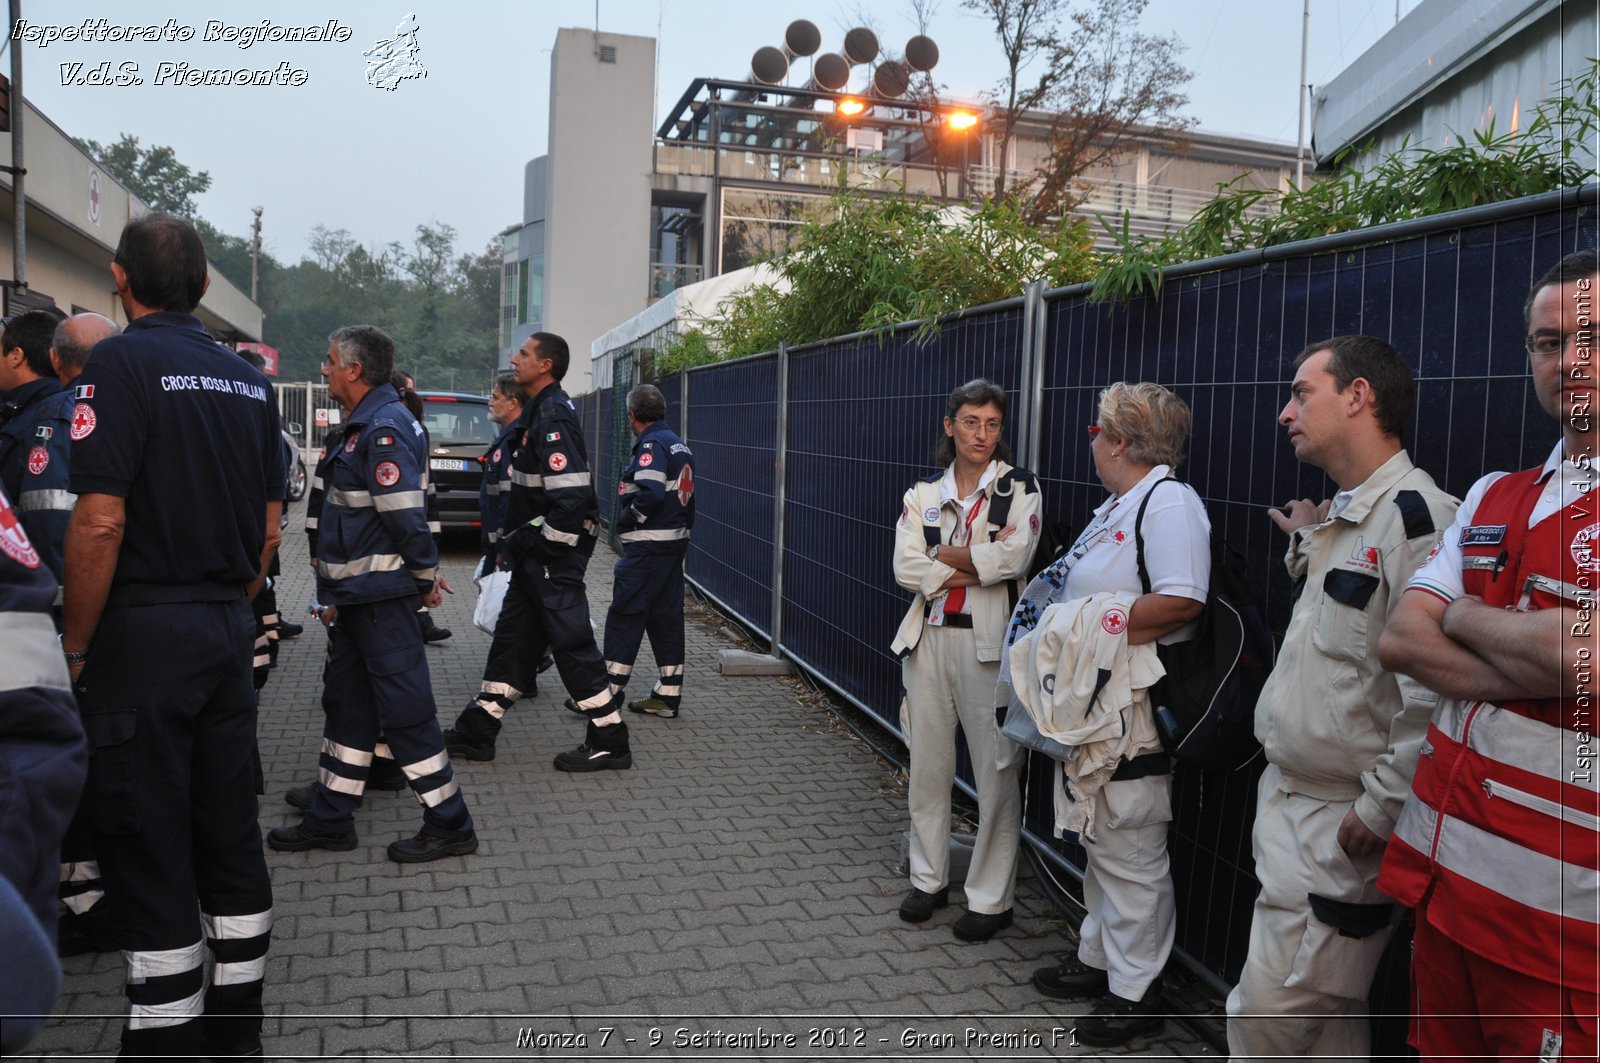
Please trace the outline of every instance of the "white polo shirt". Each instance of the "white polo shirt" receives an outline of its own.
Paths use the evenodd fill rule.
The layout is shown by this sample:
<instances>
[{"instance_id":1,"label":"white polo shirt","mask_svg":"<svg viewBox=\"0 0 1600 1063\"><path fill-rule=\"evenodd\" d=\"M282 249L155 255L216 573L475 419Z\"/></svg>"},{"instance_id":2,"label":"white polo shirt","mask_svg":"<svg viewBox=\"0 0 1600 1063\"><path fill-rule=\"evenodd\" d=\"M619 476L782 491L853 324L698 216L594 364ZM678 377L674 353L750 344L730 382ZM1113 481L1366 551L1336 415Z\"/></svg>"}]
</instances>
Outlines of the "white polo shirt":
<instances>
[{"instance_id":1,"label":"white polo shirt","mask_svg":"<svg viewBox=\"0 0 1600 1063\"><path fill-rule=\"evenodd\" d=\"M1145 559L1152 592L1204 602L1208 595L1211 556L1209 520L1202 502L1191 486L1180 482L1162 485L1149 502L1142 525ZM1155 485L1170 474L1170 466L1158 465L1122 496L1112 496L1098 508L1076 546L1084 548L1084 536L1089 539L1085 553L1073 564L1059 599L1070 600L1104 592L1143 594L1136 559L1135 525L1141 502ZM1193 638L1193 622L1157 640L1164 645Z\"/></svg>"}]
</instances>

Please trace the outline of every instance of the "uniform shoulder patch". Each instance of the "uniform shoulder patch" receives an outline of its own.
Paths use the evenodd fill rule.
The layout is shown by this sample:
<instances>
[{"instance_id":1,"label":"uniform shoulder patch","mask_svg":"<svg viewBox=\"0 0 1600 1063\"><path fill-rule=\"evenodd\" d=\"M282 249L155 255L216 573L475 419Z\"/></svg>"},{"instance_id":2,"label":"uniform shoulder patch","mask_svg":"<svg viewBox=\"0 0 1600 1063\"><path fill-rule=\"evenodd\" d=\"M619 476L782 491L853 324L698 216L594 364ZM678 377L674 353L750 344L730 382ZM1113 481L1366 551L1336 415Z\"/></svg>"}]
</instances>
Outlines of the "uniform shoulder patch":
<instances>
[{"instance_id":1,"label":"uniform shoulder patch","mask_svg":"<svg viewBox=\"0 0 1600 1063\"><path fill-rule=\"evenodd\" d=\"M549 468L553 471L558 473L564 470L567 466L568 460L565 454L558 451L549 455L548 462Z\"/></svg>"},{"instance_id":2,"label":"uniform shoulder patch","mask_svg":"<svg viewBox=\"0 0 1600 1063\"><path fill-rule=\"evenodd\" d=\"M392 434L385 433L378 435L375 439L375 445L382 447L390 447L395 445L396 441L396 437Z\"/></svg>"},{"instance_id":3,"label":"uniform shoulder patch","mask_svg":"<svg viewBox=\"0 0 1600 1063\"><path fill-rule=\"evenodd\" d=\"M650 467L654 462L654 457L652 452L648 449L643 449L639 455L638 459L638 463L641 468Z\"/></svg>"},{"instance_id":4,"label":"uniform shoulder patch","mask_svg":"<svg viewBox=\"0 0 1600 1063\"><path fill-rule=\"evenodd\" d=\"M69 434L72 441L77 442L86 438L94 431L96 424L96 416L92 407L83 402L78 402L73 409Z\"/></svg>"},{"instance_id":5,"label":"uniform shoulder patch","mask_svg":"<svg viewBox=\"0 0 1600 1063\"><path fill-rule=\"evenodd\" d=\"M400 480L400 471L398 465L391 461L385 461L378 464L374 471L374 477L378 484L384 487L394 486Z\"/></svg>"},{"instance_id":6,"label":"uniform shoulder patch","mask_svg":"<svg viewBox=\"0 0 1600 1063\"><path fill-rule=\"evenodd\" d=\"M1435 533L1436 528L1425 498L1421 493L1415 490L1403 490L1396 493L1394 501L1401 512L1405 534L1408 540Z\"/></svg>"},{"instance_id":7,"label":"uniform shoulder patch","mask_svg":"<svg viewBox=\"0 0 1600 1063\"><path fill-rule=\"evenodd\" d=\"M0 550L17 563L31 569L39 567L40 557L37 551L32 545L16 513L11 507L4 494L0 492Z\"/></svg>"}]
</instances>

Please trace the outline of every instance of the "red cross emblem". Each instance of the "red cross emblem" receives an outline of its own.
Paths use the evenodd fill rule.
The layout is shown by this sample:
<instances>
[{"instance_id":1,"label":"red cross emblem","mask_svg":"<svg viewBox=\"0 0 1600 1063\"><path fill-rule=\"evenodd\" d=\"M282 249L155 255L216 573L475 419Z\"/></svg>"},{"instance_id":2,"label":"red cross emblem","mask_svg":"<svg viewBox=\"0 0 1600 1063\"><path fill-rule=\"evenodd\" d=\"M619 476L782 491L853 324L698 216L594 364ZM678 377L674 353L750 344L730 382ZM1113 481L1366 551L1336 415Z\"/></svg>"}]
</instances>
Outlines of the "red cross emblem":
<instances>
[{"instance_id":1,"label":"red cross emblem","mask_svg":"<svg viewBox=\"0 0 1600 1063\"><path fill-rule=\"evenodd\" d=\"M27 461L27 468L29 473L34 476L42 475L49 463L49 455L45 446L37 445L30 450Z\"/></svg>"},{"instance_id":2,"label":"red cross emblem","mask_svg":"<svg viewBox=\"0 0 1600 1063\"><path fill-rule=\"evenodd\" d=\"M678 479L677 495L681 506L686 506L693 494L694 486L692 467L685 465Z\"/></svg>"},{"instance_id":3,"label":"red cross emblem","mask_svg":"<svg viewBox=\"0 0 1600 1063\"><path fill-rule=\"evenodd\" d=\"M39 555L33 547L4 494L0 492L0 550L15 561L29 568L37 568L40 561Z\"/></svg>"},{"instance_id":4,"label":"red cross emblem","mask_svg":"<svg viewBox=\"0 0 1600 1063\"><path fill-rule=\"evenodd\" d=\"M81 441L92 433L96 425L96 417L92 408L85 403L80 402L75 405L71 419L70 438L74 441Z\"/></svg>"},{"instance_id":5,"label":"red cross emblem","mask_svg":"<svg viewBox=\"0 0 1600 1063\"><path fill-rule=\"evenodd\" d=\"M1101 623L1104 630L1110 635L1120 635L1125 632L1128 623L1126 613L1119 608L1114 607L1105 611L1102 616Z\"/></svg>"}]
</instances>

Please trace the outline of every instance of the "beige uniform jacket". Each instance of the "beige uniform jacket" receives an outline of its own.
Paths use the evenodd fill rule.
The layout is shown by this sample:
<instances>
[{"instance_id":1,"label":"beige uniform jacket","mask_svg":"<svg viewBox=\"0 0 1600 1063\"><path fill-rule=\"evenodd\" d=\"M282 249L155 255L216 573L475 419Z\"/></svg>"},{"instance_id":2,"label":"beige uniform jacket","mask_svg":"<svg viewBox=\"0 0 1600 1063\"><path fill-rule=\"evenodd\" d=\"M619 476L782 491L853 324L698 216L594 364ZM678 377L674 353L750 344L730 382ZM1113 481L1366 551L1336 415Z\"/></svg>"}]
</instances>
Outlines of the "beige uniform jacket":
<instances>
[{"instance_id":1,"label":"beige uniform jacket","mask_svg":"<svg viewBox=\"0 0 1600 1063\"><path fill-rule=\"evenodd\" d=\"M1041 496L1030 476L1031 489L1019 480L1010 485L1012 497L1006 523L1019 529L1004 541L990 541L1001 529L988 524L989 508L1013 467L1001 461L994 478L984 490L985 499L973 525L972 560L982 584L967 588L979 662L999 662L1012 606L1010 583L1019 594L1041 532ZM914 650L922 635L926 606L956 569L929 558L924 525L938 525L941 543L952 543L960 517L959 506L942 504L939 478L918 481L904 494L901 514L896 526L894 573L898 585L916 593L890 648L900 658Z\"/></svg>"},{"instance_id":2,"label":"beige uniform jacket","mask_svg":"<svg viewBox=\"0 0 1600 1063\"><path fill-rule=\"evenodd\" d=\"M1378 660L1378 642L1384 623L1410 579L1452 521L1459 501L1443 491L1401 451L1368 477L1340 516L1300 529L1292 537L1285 565L1300 589L1282 648L1258 703L1255 730L1269 761L1280 769L1282 790L1332 801L1354 801L1357 816L1379 837L1388 838L1409 790L1416 760L1437 696L1411 680L1385 671Z\"/></svg>"}]
</instances>

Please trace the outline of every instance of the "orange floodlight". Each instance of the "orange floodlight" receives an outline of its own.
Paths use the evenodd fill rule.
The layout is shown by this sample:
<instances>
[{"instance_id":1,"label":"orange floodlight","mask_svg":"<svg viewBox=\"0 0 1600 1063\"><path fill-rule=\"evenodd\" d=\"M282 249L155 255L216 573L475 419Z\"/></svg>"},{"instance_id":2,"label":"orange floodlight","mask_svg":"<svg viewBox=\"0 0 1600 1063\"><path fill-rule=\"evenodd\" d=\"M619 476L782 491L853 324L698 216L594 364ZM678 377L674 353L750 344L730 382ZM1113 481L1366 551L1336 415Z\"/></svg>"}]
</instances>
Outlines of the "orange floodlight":
<instances>
[{"instance_id":1,"label":"orange floodlight","mask_svg":"<svg viewBox=\"0 0 1600 1063\"><path fill-rule=\"evenodd\" d=\"M947 117L947 121L950 128L957 131L964 131L972 128L978 124L978 115L968 111L953 111Z\"/></svg>"},{"instance_id":2,"label":"orange floodlight","mask_svg":"<svg viewBox=\"0 0 1600 1063\"><path fill-rule=\"evenodd\" d=\"M863 101L854 97L847 97L839 100L836 106L836 113L848 117L853 117L865 112L866 106Z\"/></svg>"}]
</instances>

